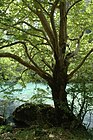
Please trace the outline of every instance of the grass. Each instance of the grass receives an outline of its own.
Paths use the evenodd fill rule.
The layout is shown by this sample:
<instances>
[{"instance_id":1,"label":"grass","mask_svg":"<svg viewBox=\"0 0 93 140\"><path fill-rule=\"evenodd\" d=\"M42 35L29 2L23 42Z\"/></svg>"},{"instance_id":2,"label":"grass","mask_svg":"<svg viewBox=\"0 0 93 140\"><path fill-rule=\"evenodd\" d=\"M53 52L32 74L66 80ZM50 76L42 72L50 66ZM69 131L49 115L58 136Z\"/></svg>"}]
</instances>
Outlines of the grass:
<instances>
[{"instance_id":1,"label":"grass","mask_svg":"<svg viewBox=\"0 0 93 140\"><path fill-rule=\"evenodd\" d=\"M42 126L36 125L34 125L28 128L13 128L10 126L1 126L0 129L0 140L93 140L93 137L91 137L91 139L89 134L85 134L87 133L81 131L81 132L77 130L70 132L72 131L62 129L61 127L54 127L50 128L46 125Z\"/></svg>"}]
</instances>

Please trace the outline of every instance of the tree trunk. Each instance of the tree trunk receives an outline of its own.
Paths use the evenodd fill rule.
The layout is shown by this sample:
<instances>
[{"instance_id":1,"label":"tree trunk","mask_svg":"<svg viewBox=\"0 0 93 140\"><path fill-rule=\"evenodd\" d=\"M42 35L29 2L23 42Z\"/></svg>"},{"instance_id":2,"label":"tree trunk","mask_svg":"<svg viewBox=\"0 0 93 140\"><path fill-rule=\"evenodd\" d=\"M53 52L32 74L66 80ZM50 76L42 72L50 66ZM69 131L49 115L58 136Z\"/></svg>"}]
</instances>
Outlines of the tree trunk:
<instances>
[{"instance_id":1,"label":"tree trunk","mask_svg":"<svg viewBox=\"0 0 93 140\"><path fill-rule=\"evenodd\" d=\"M64 63L64 66L61 66L60 63L57 62L54 69L53 76L53 82L51 87L52 91L52 95L54 103L56 115L57 125L61 125L65 126L64 125L66 126L67 123L67 126L69 122L73 121L74 117L75 117L72 113L68 105L67 96L66 88L67 82L67 70L66 63Z\"/></svg>"}]
</instances>

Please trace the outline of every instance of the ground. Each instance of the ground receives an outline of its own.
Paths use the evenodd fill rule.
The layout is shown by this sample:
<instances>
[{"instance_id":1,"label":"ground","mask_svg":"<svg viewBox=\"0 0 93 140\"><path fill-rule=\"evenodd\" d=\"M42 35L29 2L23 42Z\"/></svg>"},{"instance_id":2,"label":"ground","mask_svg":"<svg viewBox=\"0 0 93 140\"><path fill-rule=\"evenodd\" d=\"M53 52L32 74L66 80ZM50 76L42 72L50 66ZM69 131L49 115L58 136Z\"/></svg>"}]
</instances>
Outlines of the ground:
<instances>
[{"instance_id":1,"label":"ground","mask_svg":"<svg viewBox=\"0 0 93 140\"><path fill-rule=\"evenodd\" d=\"M45 124L44 126L37 125L33 125L29 127L25 128L14 128L10 126L0 126L0 140L93 140L93 137L89 134L87 132L87 135L84 131L80 131L76 130L72 131L72 132L67 129L65 130L60 127L49 127Z\"/></svg>"}]
</instances>

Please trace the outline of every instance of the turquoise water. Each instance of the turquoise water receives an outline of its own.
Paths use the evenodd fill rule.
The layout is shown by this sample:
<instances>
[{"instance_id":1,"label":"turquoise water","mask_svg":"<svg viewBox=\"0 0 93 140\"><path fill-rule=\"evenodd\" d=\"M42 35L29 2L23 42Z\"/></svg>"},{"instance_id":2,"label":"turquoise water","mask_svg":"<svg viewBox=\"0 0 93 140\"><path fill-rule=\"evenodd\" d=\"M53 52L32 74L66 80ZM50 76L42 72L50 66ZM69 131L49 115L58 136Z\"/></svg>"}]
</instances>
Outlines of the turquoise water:
<instances>
[{"instance_id":1,"label":"turquoise water","mask_svg":"<svg viewBox=\"0 0 93 140\"><path fill-rule=\"evenodd\" d=\"M33 101L33 99L31 99L31 97L37 95L35 94L39 94L39 96L41 92L42 94L41 93L41 98L43 93L43 97L45 98L46 97L51 97L51 91L48 85L43 84L39 83L35 84L37 83L28 83L27 82L26 87L23 88L20 84L16 84L13 89L13 93L9 88L7 91L6 93L6 91L2 92L0 92L1 94L0 93L0 98L3 99L10 97L10 99L19 100L26 101L24 102L28 101L31 102L29 101ZM49 103L50 101L50 104L53 104L53 101L49 99L46 99L45 102L47 103L48 102ZM5 89L7 87L6 85ZM0 90L2 90L1 88ZM45 93L45 97L44 95Z\"/></svg>"}]
</instances>

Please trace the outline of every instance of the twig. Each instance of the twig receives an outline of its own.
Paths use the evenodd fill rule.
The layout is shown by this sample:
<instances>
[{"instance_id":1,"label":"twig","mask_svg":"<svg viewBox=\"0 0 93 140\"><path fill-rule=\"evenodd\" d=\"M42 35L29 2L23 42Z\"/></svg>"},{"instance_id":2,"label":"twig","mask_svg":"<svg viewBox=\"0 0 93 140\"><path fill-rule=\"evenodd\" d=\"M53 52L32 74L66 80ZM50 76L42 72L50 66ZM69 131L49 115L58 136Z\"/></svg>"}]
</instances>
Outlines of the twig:
<instances>
[{"instance_id":1,"label":"twig","mask_svg":"<svg viewBox=\"0 0 93 140\"><path fill-rule=\"evenodd\" d=\"M71 8L81 1L83 0L78 0L72 4L68 9L66 13L66 17Z\"/></svg>"},{"instance_id":2,"label":"twig","mask_svg":"<svg viewBox=\"0 0 93 140\"><path fill-rule=\"evenodd\" d=\"M68 75L68 81L71 77L72 79L72 77L77 70L81 67L89 55L93 52L93 48L92 48L83 59L79 65Z\"/></svg>"}]
</instances>

